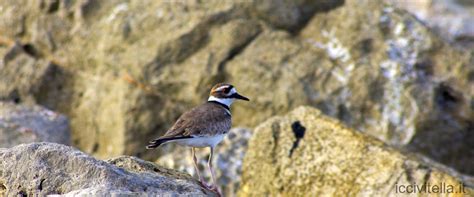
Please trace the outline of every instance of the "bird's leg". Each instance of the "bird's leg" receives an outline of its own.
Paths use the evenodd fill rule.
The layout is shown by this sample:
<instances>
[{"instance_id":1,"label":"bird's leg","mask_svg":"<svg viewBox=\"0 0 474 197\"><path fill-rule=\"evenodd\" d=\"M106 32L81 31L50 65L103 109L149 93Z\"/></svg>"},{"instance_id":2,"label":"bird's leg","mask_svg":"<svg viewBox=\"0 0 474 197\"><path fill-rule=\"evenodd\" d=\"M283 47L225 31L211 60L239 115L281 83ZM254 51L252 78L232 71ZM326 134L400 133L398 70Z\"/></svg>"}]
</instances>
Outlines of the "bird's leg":
<instances>
[{"instance_id":1,"label":"bird's leg","mask_svg":"<svg viewBox=\"0 0 474 197\"><path fill-rule=\"evenodd\" d=\"M213 182L212 188L210 189L216 191L219 195L220 193L218 186L217 188L217 183L215 177L215 176L212 165L212 161L214 149L213 147L210 147L210 155L208 161L208 166L211 173L211 177Z\"/></svg>"},{"instance_id":2,"label":"bird's leg","mask_svg":"<svg viewBox=\"0 0 474 197\"><path fill-rule=\"evenodd\" d=\"M197 159L195 153L195 149L196 148L192 147L192 153L194 164L195 169L201 183L202 184L205 186L207 186L204 180L201 176L198 168Z\"/></svg>"}]
</instances>

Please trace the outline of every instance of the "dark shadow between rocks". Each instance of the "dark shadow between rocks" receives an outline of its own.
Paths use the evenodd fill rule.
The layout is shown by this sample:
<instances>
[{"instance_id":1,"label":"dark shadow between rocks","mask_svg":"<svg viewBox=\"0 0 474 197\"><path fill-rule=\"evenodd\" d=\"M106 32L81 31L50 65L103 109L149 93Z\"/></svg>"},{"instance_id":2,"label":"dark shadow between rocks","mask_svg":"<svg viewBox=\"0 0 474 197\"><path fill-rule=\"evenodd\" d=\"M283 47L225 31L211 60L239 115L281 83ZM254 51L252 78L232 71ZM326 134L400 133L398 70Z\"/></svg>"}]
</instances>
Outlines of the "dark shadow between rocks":
<instances>
[{"instance_id":1,"label":"dark shadow between rocks","mask_svg":"<svg viewBox=\"0 0 474 197\"><path fill-rule=\"evenodd\" d=\"M306 27L307 23L311 20L314 15L320 13L325 13L344 5L345 1L346 0L322 0L319 4L307 7L303 7L301 8L302 16L302 20L295 26L290 28L289 31L292 35L298 35L300 31Z\"/></svg>"},{"instance_id":2,"label":"dark shadow between rocks","mask_svg":"<svg viewBox=\"0 0 474 197\"><path fill-rule=\"evenodd\" d=\"M440 83L435 90L434 103L436 104L432 114L419 122L416 128L417 132L407 147L411 151L421 153L428 156L437 161L446 165L451 166L462 173L473 175L474 173L474 144L474 114L468 103L463 96L461 92L454 87L445 83Z\"/></svg>"}]
</instances>

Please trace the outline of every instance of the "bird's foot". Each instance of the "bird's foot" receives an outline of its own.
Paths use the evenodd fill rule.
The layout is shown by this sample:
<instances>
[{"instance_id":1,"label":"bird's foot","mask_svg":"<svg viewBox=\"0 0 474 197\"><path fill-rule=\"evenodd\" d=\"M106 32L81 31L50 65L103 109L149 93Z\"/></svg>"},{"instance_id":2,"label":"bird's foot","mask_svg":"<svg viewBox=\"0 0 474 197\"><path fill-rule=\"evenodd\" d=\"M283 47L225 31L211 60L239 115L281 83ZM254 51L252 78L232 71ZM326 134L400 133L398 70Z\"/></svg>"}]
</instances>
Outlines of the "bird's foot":
<instances>
[{"instance_id":1,"label":"bird's foot","mask_svg":"<svg viewBox=\"0 0 474 197\"><path fill-rule=\"evenodd\" d=\"M205 181L201 180L199 182L201 186L209 190L211 190L211 188L212 186L207 184Z\"/></svg>"},{"instance_id":2,"label":"bird's foot","mask_svg":"<svg viewBox=\"0 0 474 197\"><path fill-rule=\"evenodd\" d=\"M219 189L216 185L209 185L208 189L212 191L213 191L218 194L219 197L222 196L222 195Z\"/></svg>"},{"instance_id":3,"label":"bird's foot","mask_svg":"<svg viewBox=\"0 0 474 197\"><path fill-rule=\"evenodd\" d=\"M223 196L222 195L218 187L214 185L210 187L212 188L209 190L213 191L218 194L219 197Z\"/></svg>"},{"instance_id":4,"label":"bird's foot","mask_svg":"<svg viewBox=\"0 0 474 197\"><path fill-rule=\"evenodd\" d=\"M200 181L201 186L211 191L213 191L219 195L217 196L222 196L222 195L219 189L216 185L212 184L209 185L203 181Z\"/></svg>"}]
</instances>

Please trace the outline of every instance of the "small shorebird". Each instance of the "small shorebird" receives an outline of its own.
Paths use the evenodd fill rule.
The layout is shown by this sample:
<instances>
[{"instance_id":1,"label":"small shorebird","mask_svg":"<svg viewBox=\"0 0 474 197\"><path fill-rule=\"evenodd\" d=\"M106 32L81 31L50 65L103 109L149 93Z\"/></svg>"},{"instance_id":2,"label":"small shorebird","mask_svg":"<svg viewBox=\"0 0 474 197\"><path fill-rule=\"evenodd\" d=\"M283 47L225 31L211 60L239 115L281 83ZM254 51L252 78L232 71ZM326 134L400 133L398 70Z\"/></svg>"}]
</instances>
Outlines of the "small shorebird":
<instances>
[{"instance_id":1,"label":"small shorebird","mask_svg":"<svg viewBox=\"0 0 474 197\"><path fill-rule=\"evenodd\" d=\"M150 144L145 148L149 149L153 149L165 143L172 142L185 146L190 146L191 148L195 169L202 185L207 188L219 192L216 183L215 177L212 165L212 159L215 146L220 143L231 128L231 116L230 107L233 102L237 99L249 101L249 99L237 93L236 89L231 84L219 83L212 88L207 102L188 111L181 115L172 127L162 136L149 142ZM197 159L195 155L195 148L210 147L210 155L208 159L208 167L211 173L213 185L207 185L201 176L197 164Z\"/></svg>"}]
</instances>

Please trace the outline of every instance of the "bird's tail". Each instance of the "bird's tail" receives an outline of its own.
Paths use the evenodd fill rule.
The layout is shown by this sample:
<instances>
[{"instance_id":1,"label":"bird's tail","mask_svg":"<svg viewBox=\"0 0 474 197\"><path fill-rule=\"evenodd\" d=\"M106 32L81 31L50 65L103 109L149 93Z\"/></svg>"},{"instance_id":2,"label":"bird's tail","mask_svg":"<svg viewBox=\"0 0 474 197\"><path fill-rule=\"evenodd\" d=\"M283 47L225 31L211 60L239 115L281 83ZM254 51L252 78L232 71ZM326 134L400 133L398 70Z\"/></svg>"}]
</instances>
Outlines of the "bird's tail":
<instances>
[{"instance_id":1,"label":"bird's tail","mask_svg":"<svg viewBox=\"0 0 474 197\"><path fill-rule=\"evenodd\" d=\"M158 138L149 142L149 145L146 146L147 149L154 149L165 143L170 142L176 140L189 138L193 138L190 136L179 136L175 137L170 137Z\"/></svg>"}]
</instances>

